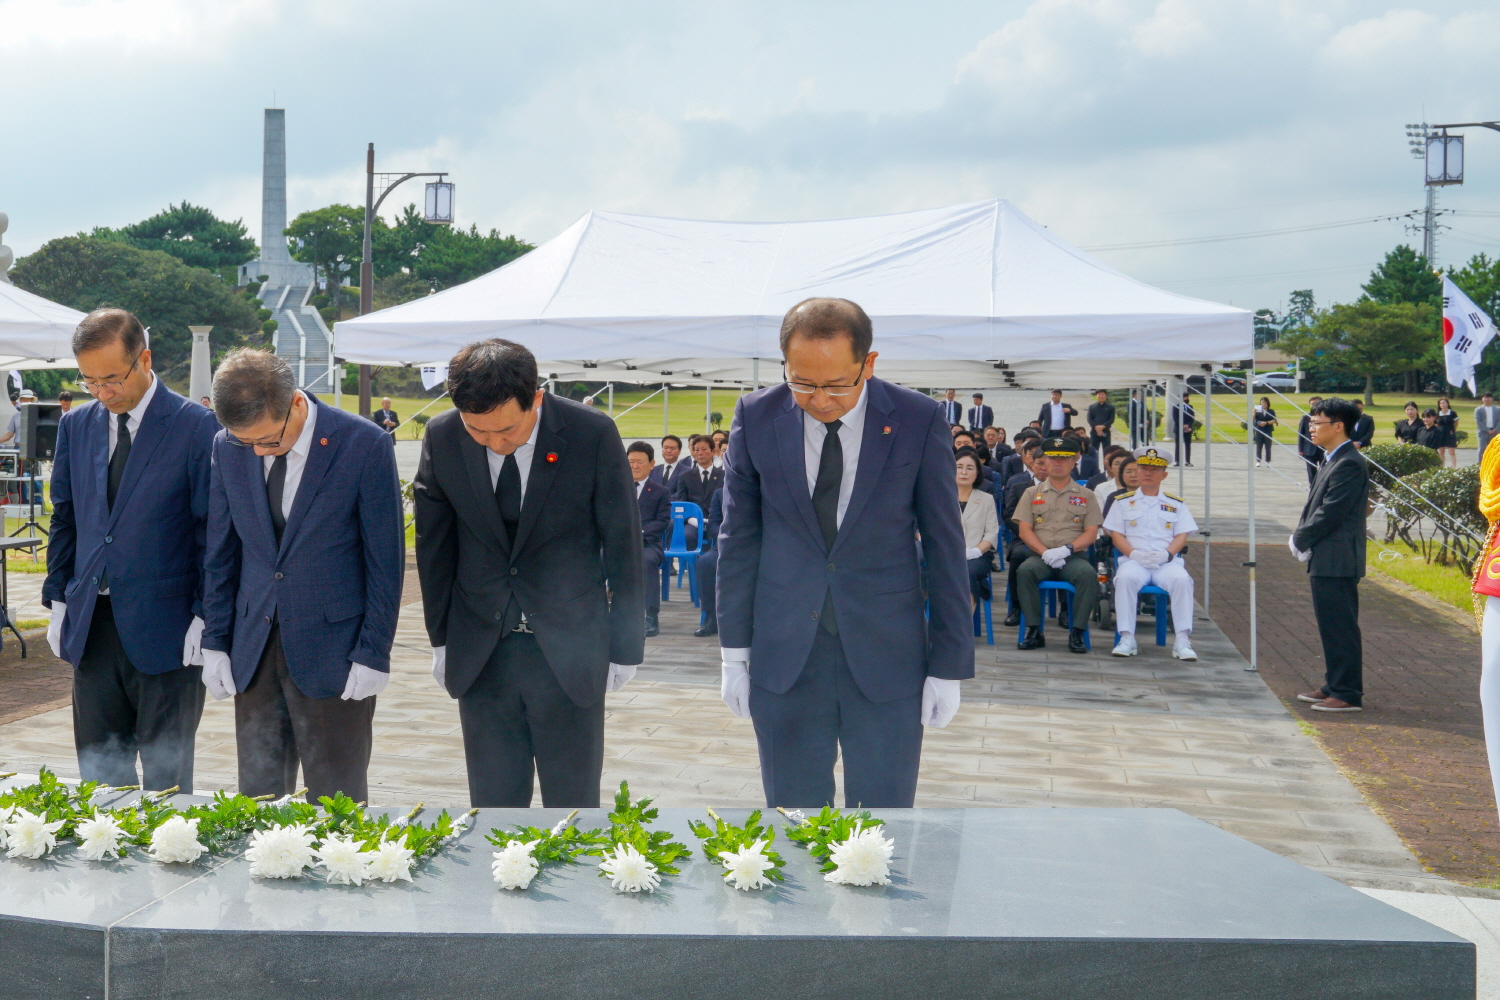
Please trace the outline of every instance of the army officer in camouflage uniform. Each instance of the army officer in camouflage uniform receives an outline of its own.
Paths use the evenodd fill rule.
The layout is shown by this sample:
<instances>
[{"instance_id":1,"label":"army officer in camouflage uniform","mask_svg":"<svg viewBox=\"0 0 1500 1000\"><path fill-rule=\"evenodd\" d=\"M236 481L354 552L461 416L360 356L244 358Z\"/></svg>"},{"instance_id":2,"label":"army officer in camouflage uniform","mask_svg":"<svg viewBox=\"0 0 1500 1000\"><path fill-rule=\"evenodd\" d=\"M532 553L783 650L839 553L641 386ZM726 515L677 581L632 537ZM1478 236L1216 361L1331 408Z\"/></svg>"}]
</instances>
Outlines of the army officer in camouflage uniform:
<instances>
[{"instance_id":1,"label":"army officer in camouflage uniform","mask_svg":"<svg viewBox=\"0 0 1500 1000\"><path fill-rule=\"evenodd\" d=\"M1073 627L1070 631L1068 646L1070 652L1086 653L1084 624L1094 612L1098 598L1098 581L1095 569L1084 553L1095 540L1103 519L1095 492L1074 481L1071 475L1080 455L1078 443L1064 438L1047 438L1042 447L1046 480L1027 489L1018 502L1014 515L1020 539L1032 552L1019 567L1016 577L1018 598L1026 627L1018 648L1034 649L1046 646L1041 624L1043 617L1040 584L1050 579L1071 583L1077 591L1073 599Z\"/></svg>"}]
</instances>

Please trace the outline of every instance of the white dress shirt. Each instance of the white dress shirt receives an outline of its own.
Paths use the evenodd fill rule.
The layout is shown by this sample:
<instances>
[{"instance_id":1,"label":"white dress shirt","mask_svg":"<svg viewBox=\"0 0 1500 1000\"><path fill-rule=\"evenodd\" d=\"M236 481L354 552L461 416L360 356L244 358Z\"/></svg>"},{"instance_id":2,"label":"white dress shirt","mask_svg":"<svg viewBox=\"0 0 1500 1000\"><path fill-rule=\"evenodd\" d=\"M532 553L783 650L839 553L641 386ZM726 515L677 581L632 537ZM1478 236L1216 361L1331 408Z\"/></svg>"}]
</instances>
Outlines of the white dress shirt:
<instances>
[{"instance_id":1,"label":"white dress shirt","mask_svg":"<svg viewBox=\"0 0 1500 1000\"><path fill-rule=\"evenodd\" d=\"M1065 428L1066 422L1062 402L1050 403L1050 430L1061 430Z\"/></svg>"},{"instance_id":2,"label":"white dress shirt","mask_svg":"<svg viewBox=\"0 0 1500 1000\"><path fill-rule=\"evenodd\" d=\"M646 479L636 481L634 484L635 488L635 495L638 501L642 494L645 485L647 481Z\"/></svg>"},{"instance_id":3,"label":"white dress shirt","mask_svg":"<svg viewBox=\"0 0 1500 1000\"><path fill-rule=\"evenodd\" d=\"M859 454L863 436L868 393L868 387L866 383L861 389L858 401L842 418L838 433L842 448L843 468L838 500L836 524L841 525L850 499L858 467ZM802 415L804 431L804 451L807 481L810 496L815 489L822 450L827 436L826 425L804 411Z\"/></svg>"},{"instance_id":4,"label":"white dress shirt","mask_svg":"<svg viewBox=\"0 0 1500 1000\"><path fill-rule=\"evenodd\" d=\"M128 412L126 423L131 437L132 445L136 443L143 419L159 383L152 371L149 385L138 404ZM118 437L118 415L108 412L108 456L112 457Z\"/></svg>"},{"instance_id":5,"label":"white dress shirt","mask_svg":"<svg viewBox=\"0 0 1500 1000\"><path fill-rule=\"evenodd\" d=\"M540 425L540 414L541 404L536 405L536 421L527 442L517 447L514 452L520 481L522 504L524 499ZM492 491L497 488L498 481L506 456L497 453L491 449L486 448L486 454Z\"/></svg>"},{"instance_id":6,"label":"white dress shirt","mask_svg":"<svg viewBox=\"0 0 1500 1000\"><path fill-rule=\"evenodd\" d=\"M317 406L307 394L297 390L307 403L308 412L301 431L291 449L286 455L286 470L282 498L282 519L289 519L311 447L317 416ZM262 456L264 473L268 480L276 455Z\"/></svg>"},{"instance_id":7,"label":"white dress shirt","mask_svg":"<svg viewBox=\"0 0 1500 1000\"><path fill-rule=\"evenodd\" d=\"M1330 451L1325 449L1324 451L1325 457L1325 464L1329 460L1340 450L1347 445L1352 445L1353 442L1351 437Z\"/></svg>"}]
</instances>

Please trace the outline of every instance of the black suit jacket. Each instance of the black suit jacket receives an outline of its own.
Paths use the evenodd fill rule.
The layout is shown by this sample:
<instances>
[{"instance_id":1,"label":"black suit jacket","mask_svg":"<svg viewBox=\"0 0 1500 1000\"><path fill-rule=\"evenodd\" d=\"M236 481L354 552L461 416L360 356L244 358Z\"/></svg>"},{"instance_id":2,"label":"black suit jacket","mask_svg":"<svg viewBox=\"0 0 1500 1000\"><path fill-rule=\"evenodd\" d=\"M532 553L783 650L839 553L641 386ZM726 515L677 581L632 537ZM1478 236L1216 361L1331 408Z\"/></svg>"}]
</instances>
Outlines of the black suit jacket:
<instances>
[{"instance_id":1,"label":"black suit jacket","mask_svg":"<svg viewBox=\"0 0 1500 1000\"><path fill-rule=\"evenodd\" d=\"M1109 433L1113 427L1116 418L1115 407L1110 402L1100 403L1096 402L1089 405L1086 412L1086 418L1088 425L1088 432L1092 437L1095 425L1101 425L1105 427L1105 434Z\"/></svg>"},{"instance_id":2,"label":"black suit jacket","mask_svg":"<svg viewBox=\"0 0 1500 1000\"><path fill-rule=\"evenodd\" d=\"M1044 437L1056 432L1051 425L1052 416L1051 411L1051 400L1041 405L1037 419L1043 430ZM1077 415L1076 408L1068 404L1062 403L1064 423L1063 427L1057 430L1072 428L1072 418Z\"/></svg>"},{"instance_id":3,"label":"black suit jacket","mask_svg":"<svg viewBox=\"0 0 1500 1000\"><path fill-rule=\"evenodd\" d=\"M650 474L650 478L657 483L667 486L669 491L674 484L677 474L695 464L691 458L685 456L680 458L673 466L673 471L669 480L665 473L666 466L662 464L655 465Z\"/></svg>"},{"instance_id":4,"label":"black suit jacket","mask_svg":"<svg viewBox=\"0 0 1500 1000\"><path fill-rule=\"evenodd\" d=\"M1351 443L1338 449L1317 473L1292 540L1299 550L1313 553L1306 565L1310 576L1347 577L1359 578L1366 574L1366 523L1369 480L1367 459Z\"/></svg>"},{"instance_id":5,"label":"black suit jacket","mask_svg":"<svg viewBox=\"0 0 1500 1000\"><path fill-rule=\"evenodd\" d=\"M711 503L713 492L724 486L724 473L722 467L710 467L709 483L704 483L701 476L701 469L694 462L689 468L673 475L672 500L695 503L706 515Z\"/></svg>"},{"instance_id":6,"label":"black suit jacket","mask_svg":"<svg viewBox=\"0 0 1500 1000\"><path fill-rule=\"evenodd\" d=\"M983 404L970 407L968 411L968 428L974 432L980 432L984 427L993 425L993 409L988 405Z\"/></svg>"},{"instance_id":7,"label":"black suit jacket","mask_svg":"<svg viewBox=\"0 0 1500 1000\"><path fill-rule=\"evenodd\" d=\"M514 595L561 687L579 707L591 707L603 700L610 663L639 664L644 652L643 550L640 517L624 448L613 420L599 410L550 394L545 397L514 546L507 540L491 483L486 452L467 432L456 410L437 415L426 426L414 488L417 560L429 640L434 647L447 646L445 686L455 699L467 691L502 638L502 617Z\"/></svg>"},{"instance_id":8,"label":"black suit jacket","mask_svg":"<svg viewBox=\"0 0 1500 1000\"><path fill-rule=\"evenodd\" d=\"M664 534L671 522L669 492L666 487L648 477L638 499L638 505L644 549L654 550L660 555L664 550Z\"/></svg>"},{"instance_id":9,"label":"black suit jacket","mask_svg":"<svg viewBox=\"0 0 1500 1000\"><path fill-rule=\"evenodd\" d=\"M938 401L944 415L945 421L950 425L961 425L963 421L964 408L962 402L956 399L951 401L944 399Z\"/></svg>"},{"instance_id":10,"label":"black suit jacket","mask_svg":"<svg viewBox=\"0 0 1500 1000\"><path fill-rule=\"evenodd\" d=\"M399 425L399 418L395 411L382 409L372 412L370 419L379 426L383 430L389 430L385 426L385 421L389 420Z\"/></svg>"},{"instance_id":11,"label":"black suit jacket","mask_svg":"<svg viewBox=\"0 0 1500 1000\"><path fill-rule=\"evenodd\" d=\"M1309 426L1311 418L1310 414L1304 414L1299 421L1297 433L1297 450L1300 455L1315 464L1320 464L1323 458L1322 451L1311 439Z\"/></svg>"},{"instance_id":12,"label":"black suit jacket","mask_svg":"<svg viewBox=\"0 0 1500 1000\"><path fill-rule=\"evenodd\" d=\"M1372 442L1375 426L1373 417L1367 414L1363 414L1358 419L1355 425L1354 432L1350 437L1359 444L1361 449L1369 448Z\"/></svg>"}]
</instances>

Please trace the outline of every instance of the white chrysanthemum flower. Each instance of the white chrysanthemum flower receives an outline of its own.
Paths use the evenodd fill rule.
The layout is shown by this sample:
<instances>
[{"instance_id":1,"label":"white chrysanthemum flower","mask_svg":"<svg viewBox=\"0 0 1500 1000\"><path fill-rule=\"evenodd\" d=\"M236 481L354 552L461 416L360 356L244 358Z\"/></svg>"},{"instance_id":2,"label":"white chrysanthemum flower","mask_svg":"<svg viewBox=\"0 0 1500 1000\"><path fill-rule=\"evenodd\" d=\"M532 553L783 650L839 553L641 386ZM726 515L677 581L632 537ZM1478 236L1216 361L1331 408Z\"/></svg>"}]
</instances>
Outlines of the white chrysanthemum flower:
<instances>
[{"instance_id":1,"label":"white chrysanthemum flower","mask_svg":"<svg viewBox=\"0 0 1500 1000\"><path fill-rule=\"evenodd\" d=\"M539 866L532 853L538 841L524 842L512 841L501 850L493 853L492 873L495 881L504 889L526 890L539 870Z\"/></svg>"},{"instance_id":2,"label":"white chrysanthemum flower","mask_svg":"<svg viewBox=\"0 0 1500 1000\"><path fill-rule=\"evenodd\" d=\"M661 882L655 865L650 862L635 847L625 844L616 845L613 853L606 855L600 866L602 871L609 876L613 887L626 892L653 891Z\"/></svg>"},{"instance_id":3,"label":"white chrysanthemum flower","mask_svg":"<svg viewBox=\"0 0 1500 1000\"><path fill-rule=\"evenodd\" d=\"M51 851L56 845L55 834L66 821L62 819L48 824L43 817L17 807L5 827L7 838L7 851L10 857L22 857L30 859L39 859Z\"/></svg>"},{"instance_id":4,"label":"white chrysanthemum flower","mask_svg":"<svg viewBox=\"0 0 1500 1000\"><path fill-rule=\"evenodd\" d=\"M116 818L108 814L100 814L96 811L92 817L77 824L75 830L83 857L91 861L101 861L120 857L123 852L123 840L125 832Z\"/></svg>"},{"instance_id":5,"label":"white chrysanthemum flower","mask_svg":"<svg viewBox=\"0 0 1500 1000\"><path fill-rule=\"evenodd\" d=\"M836 883L859 886L889 885L889 861L894 849L894 841L882 836L879 828L862 829L856 825L855 831L847 840L831 845L830 859L837 866L835 871L825 874L825 880Z\"/></svg>"},{"instance_id":6,"label":"white chrysanthemum flower","mask_svg":"<svg viewBox=\"0 0 1500 1000\"><path fill-rule=\"evenodd\" d=\"M5 850L7 843L7 838L6 827L12 820L16 811L15 807L8 806L4 807L0 807L0 850Z\"/></svg>"},{"instance_id":7,"label":"white chrysanthemum flower","mask_svg":"<svg viewBox=\"0 0 1500 1000\"><path fill-rule=\"evenodd\" d=\"M362 851L363 844L350 838L331 836L322 842L315 854L319 863L327 872L326 881L333 884L361 885L368 876L369 865L372 855Z\"/></svg>"},{"instance_id":8,"label":"white chrysanthemum flower","mask_svg":"<svg viewBox=\"0 0 1500 1000\"><path fill-rule=\"evenodd\" d=\"M399 841L383 841L374 852L369 852L369 862L368 877L373 880L392 882L399 880L411 881L411 869L413 865L414 852Z\"/></svg>"},{"instance_id":9,"label":"white chrysanthemum flower","mask_svg":"<svg viewBox=\"0 0 1500 1000\"><path fill-rule=\"evenodd\" d=\"M251 864L250 871L251 876L271 878L299 878L304 870L314 863L313 836L305 824L294 824L257 831L253 835L245 856Z\"/></svg>"},{"instance_id":10,"label":"white chrysanthemum flower","mask_svg":"<svg viewBox=\"0 0 1500 1000\"><path fill-rule=\"evenodd\" d=\"M771 884L764 874L775 866L763 853L767 843L763 841L735 851L721 851L719 855L727 869L724 878L733 888L743 890L757 889Z\"/></svg>"},{"instance_id":11,"label":"white chrysanthemum flower","mask_svg":"<svg viewBox=\"0 0 1500 1000\"><path fill-rule=\"evenodd\" d=\"M199 819L186 820L181 816L173 816L165 821L152 832L150 855L152 860L163 863L193 863L207 850L198 840Z\"/></svg>"}]
</instances>

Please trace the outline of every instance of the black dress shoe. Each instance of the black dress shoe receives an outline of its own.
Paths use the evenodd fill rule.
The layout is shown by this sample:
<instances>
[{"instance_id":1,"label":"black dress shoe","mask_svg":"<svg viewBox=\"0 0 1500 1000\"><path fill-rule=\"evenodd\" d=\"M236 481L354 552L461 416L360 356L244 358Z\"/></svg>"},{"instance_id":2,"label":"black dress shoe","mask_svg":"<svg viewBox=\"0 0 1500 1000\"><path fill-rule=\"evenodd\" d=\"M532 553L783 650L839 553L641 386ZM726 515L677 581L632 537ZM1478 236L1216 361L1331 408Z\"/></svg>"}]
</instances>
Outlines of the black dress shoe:
<instances>
[{"instance_id":1,"label":"black dress shoe","mask_svg":"<svg viewBox=\"0 0 1500 1000\"><path fill-rule=\"evenodd\" d=\"M646 637L653 637L659 634L658 616L648 613L645 617L645 633Z\"/></svg>"},{"instance_id":2,"label":"black dress shoe","mask_svg":"<svg viewBox=\"0 0 1500 1000\"><path fill-rule=\"evenodd\" d=\"M1003 625L1006 627L1018 627L1020 623L1021 613L1018 608L1012 608L1009 612L1004 620Z\"/></svg>"},{"instance_id":3,"label":"black dress shoe","mask_svg":"<svg viewBox=\"0 0 1500 1000\"><path fill-rule=\"evenodd\" d=\"M1080 628L1072 628L1069 633L1068 648L1069 652L1076 653L1086 653L1089 651L1085 641L1085 630Z\"/></svg>"},{"instance_id":4,"label":"black dress shoe","mask_svg":"<svg viewBox=\"0 0 1500 1000\"><path fill-rule=\"evenodd\" d=\"M1045 647L1045 637L1040 628L1036 626L1028 626L1025 631L1024 636L1018 644L1018 649L1027 650Z\"/></svg>"},{"instance_id":5,"label":"black dress shoe","mask_svg":"<svg viewBox=\"0 0 1500 1000\"><path fill-rule=\"evenodd\" d=\"M693 632L696 637L706 637L716 635L718 631L715 620L711 619L700 626Z\"/></svg>"}]
</instances>

